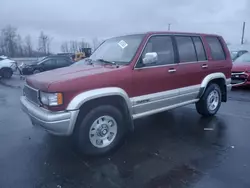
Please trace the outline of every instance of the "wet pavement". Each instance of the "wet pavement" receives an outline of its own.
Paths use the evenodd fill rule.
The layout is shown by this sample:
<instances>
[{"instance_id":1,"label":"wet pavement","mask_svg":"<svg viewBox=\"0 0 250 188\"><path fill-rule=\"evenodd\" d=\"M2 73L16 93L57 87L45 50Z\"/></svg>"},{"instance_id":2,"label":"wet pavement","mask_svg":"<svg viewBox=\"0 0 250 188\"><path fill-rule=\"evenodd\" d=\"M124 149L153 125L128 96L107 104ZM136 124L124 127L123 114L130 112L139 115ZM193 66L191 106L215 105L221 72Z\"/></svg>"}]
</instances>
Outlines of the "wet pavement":
<instances>
[{"instance_id":1,"label":"wet pavement","mask_svg":"<svg viewBox=\"0 0 250 188\"><path fill-rule=\"evenodd\" d=\"M0 84L0 188L86 188L123 188L127 187L138 188L142 187L149 188L250 188L250 181L249 177L250 171L250 136L250 90L237 90L230 93L228 103L224 103L216 117L205 119L200 117L196 112L193 105L169 111L162 114L141 119L135 122L136 128L134 134L130 135L125 144L114 154L100 158L88 158L77 154L73 151L69 138L54 137L43 131L32 126L27 116L20 110L19 97L22 93L20 88L4 86Z\"/></svg>"}]
</instances>

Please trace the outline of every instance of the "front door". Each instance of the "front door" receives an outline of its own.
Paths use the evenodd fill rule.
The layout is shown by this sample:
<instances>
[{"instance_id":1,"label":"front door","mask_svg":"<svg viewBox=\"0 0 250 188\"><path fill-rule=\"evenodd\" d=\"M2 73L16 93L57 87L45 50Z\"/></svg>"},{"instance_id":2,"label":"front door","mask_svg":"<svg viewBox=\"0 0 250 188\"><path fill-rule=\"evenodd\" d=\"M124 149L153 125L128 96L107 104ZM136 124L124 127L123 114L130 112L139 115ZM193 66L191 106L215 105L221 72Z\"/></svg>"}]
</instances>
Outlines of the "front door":
<instances>
[{"instance_id":1,"label":"front door","mask_svg":"<svg viewBox=\"0 0 250 188\"><path fill-rule=\"evenodd\" d=\"M56 59L50 59L46 60L43 64L43 67L44 71L52 70L56 68L57 68L57 63Z\"/></svg>"},{"instance_id":2,"label":"front door","mask_svg":"<svg viewBox=\"0 0 250 188\"><path fill-rule=\"evenodd\" d=\"M173 45L173 41L171 36L166 36L161 35L157 36L152 36L148 41L139 60L135 66L132 75L132 79L133 89L132 96L131 100L133 105L133 112L135 116L134 118L141 117L145 115L153 114L161 109L171 105L176 104L178 97L179 92L178 73L178 65L175 63L176 61ZM142 60L147 52L156 52L158 56L158 60L151 64L143 65Z\"/></svg>"}]
</instances>

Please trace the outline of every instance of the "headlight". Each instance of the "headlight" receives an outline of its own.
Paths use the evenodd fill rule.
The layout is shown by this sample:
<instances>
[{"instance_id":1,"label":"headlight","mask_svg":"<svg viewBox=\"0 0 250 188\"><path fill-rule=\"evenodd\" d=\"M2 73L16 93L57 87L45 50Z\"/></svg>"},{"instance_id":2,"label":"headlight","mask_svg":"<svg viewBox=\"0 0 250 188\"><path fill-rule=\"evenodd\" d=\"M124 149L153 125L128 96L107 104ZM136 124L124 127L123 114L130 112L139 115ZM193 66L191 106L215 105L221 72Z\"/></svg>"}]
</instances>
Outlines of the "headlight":
<instances>
[{"instance_id":1,"label":"headlight","mask_svg":"<svg viewBox=\"0 0 250 188\"><path fill-rule=\"evenodd\" d=\"M49 93L41 92L40 90L40 100L42 104L50 106L55 106L62 105L63 103L63 97L62 93Z\"/></svg>"}]
</instances>

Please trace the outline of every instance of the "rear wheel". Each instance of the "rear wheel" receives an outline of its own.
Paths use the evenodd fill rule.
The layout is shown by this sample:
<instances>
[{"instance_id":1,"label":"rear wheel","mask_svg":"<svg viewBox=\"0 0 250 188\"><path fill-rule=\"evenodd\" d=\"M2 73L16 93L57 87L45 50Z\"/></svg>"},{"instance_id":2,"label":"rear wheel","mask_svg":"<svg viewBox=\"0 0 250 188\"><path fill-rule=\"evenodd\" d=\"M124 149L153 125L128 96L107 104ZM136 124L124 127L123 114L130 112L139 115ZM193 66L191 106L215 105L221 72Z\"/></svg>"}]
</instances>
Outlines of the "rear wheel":
<instances>
[{"instance_id":1,"label":"rear wheel","mask_svg":"<svg viewBox=\"0 0 250 188\"><path fill-rule=\"evenodd\" d=\"M77 126L74 132L74 137L75 143L80 152L84 154L91 155L100 155L105 154L117 148L122 142L125 135L125 131L124 122L122 114L116 107L108 105L103 105L97 107L93 109L88 113L86 115L82 120L78 122Z\"/></svg>"},{"instance_id":2,"label":"rear wheel","mask_svg":"<svg viewBox=\"0 0 250 188\"><path fill-rule=\"evenodd\" d=\"M219 109L221 105L221 92L220 87L216 84L210 84L205 91L203 95L200 100L196 103L196 108L197 112L203 116L212 116L216 114Z\"/></svg>"}]
</instances>

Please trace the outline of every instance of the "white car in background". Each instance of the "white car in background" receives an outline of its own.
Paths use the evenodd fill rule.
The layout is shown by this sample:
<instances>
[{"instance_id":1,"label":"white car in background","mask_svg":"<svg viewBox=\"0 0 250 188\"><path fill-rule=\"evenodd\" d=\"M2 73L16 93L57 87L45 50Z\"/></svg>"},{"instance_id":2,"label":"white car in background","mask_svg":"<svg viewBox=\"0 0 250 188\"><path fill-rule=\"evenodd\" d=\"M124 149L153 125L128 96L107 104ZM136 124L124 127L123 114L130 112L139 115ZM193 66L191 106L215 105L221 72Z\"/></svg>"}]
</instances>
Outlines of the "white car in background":
<instances>
[{"instance_id":1,"label":"white car in background","mask_svg":"<svg viewBox=\"0 0 250 188\"><path fill-rule=\"evenodd\" d=\"M15 61L9 59L5 56L0 56L0 77L7 78L8 78L8 79L12 77L14 70L15 72L16 66Z\"/></svg>"}]
</instances>

